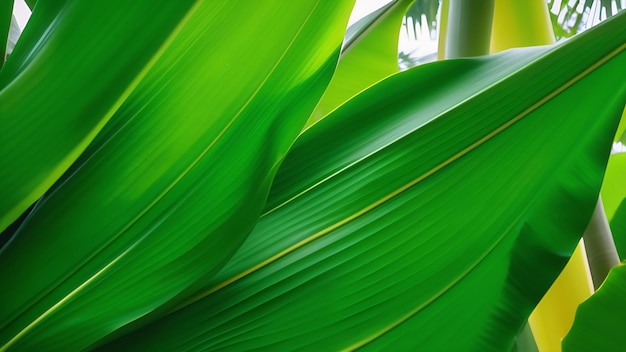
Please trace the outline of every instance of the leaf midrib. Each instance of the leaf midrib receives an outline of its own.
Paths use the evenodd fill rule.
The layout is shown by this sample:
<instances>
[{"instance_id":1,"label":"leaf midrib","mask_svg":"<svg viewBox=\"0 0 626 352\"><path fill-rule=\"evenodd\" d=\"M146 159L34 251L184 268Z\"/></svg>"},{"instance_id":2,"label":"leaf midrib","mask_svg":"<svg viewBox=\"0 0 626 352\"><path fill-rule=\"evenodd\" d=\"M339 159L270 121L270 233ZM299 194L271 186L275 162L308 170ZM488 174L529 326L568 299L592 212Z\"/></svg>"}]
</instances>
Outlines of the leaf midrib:
<instances>
[{"instance_id":1,"label":"leaf midrib","mask_svg":"<svg viewBox=\"0 0 626 352\"><path fill-rule=\"evenodd\" d=\"M294 36L272 68L256 89L240 109L216 137L190 165L152 202L140 213L98 250L85 261L63 279L59 280L62 282L73 274L118 238L133 225L138 221L151 209L185 176L190 172L209 151L225 133L254 99L270 78L300 35L303 29L308 22L318 6L320 0L316 0L309 13L296 32ZM7 342L4 346L0 347L0 352L4 352L12 345L20 339L42 321L67 302L130 252L151 233L147 233L135 241L124 251L101 269L39 316ZM182 28L202 2L197 2L190 10L177 29ZM29 306L29 308L38 302L46 294L44 293L38 300ZM49 292L59 285L58 284L48 290ZM169 45L170 41L165 42ZM178 34L178 31L172 33Z\"/></svg>"},{"instance_id":2,"label":"leaf midrib","mask_svg":"<svg viewBox=\"0 0 626 352\"><path fill-rule=\"evenodd\" d=\"M169 313L179 310L198 301L252 273L264 267L307 244L312 242L335 230L367 213L436 173L453 162L462 157L521 120L526 116L595 70L626 49L626 42L603 57L577 75L566 82L508 121L457 153L439 164L424 174L368 206L332 225L292 245L267 259L228 279L172 309ZM352 167L373 155L393 145L399 138L350 164L313 185L302 192L264 213L262 217L270 213L323 183L340 173ZM406 133L402 138L406 137L442 115L467 102L483 92L493 87L506 78L495 82L477 93L448 109L414 130ZM519 72L536 62L534 61L517 70L507 77ZM496 244L485 253L484 258L494 249ZM555 49L551 49L540 57L548 55ZM465 272L458 280L462 279L466 274ZM504 238L498 239L498 243Z\"/></svg>"}]
</instances>

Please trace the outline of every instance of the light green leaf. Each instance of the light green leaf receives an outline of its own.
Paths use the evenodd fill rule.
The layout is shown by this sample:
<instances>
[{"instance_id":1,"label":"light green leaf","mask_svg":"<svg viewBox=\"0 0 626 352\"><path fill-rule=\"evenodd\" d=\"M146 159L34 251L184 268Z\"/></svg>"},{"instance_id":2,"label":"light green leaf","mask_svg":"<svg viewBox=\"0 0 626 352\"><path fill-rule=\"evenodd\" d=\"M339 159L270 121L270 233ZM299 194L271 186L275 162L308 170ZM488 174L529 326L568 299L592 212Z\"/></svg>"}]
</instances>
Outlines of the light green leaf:
<instances>
[{"instance_id":1,"label":"light green leaf","mask_svg":"<svg viewBox=\"0 0 626 352\"><path fill-rule=\"evenodd\" d=\"M408 7L415 0L395 0L360 20L348 28L344 45L337 70L311 118L307 124L309 125L317 121L358 93L380 80L399 71L398 62L398 45L399 31L402 23L402 19Z\"/></svg>"},{"instance_id":2,"label":"light green leaf","mask_svg":"<svg viewBox=\"0 0 626 352\"><path fill-rule=\"evenodd\" d=\"M626 153L618 153L610 156L607 166L601 190L602 199L604 207L608 220L611 220L621 202L626 198Z\"/></svg>"},{"instance_id":3,"label":"light green leaf","mask_svg":"<svg viewBox=\"0 0 626 352\"><path fill-rule=\"evenodd\" d=\"M19 41L5 68L0 73L0 143L0 232L8 226L52 185L80 154L120 104L167 39L195 1L160 4L150 1L100 1L61 1L62 6L52 5L36 8L28 26L37 30L26 30L24 41L28 44L21 45ZM37 11L48 11L55 16L38 16ZM41 37L36 40L28 35L41 31ZM39 19L46 23L45 30L35 23ZM55 1L42 1L41 5Z\"/></svg>"},{"instance_id":4,"label":"light green leaf","mask_svg":"<svg viewBox=\"0 0 626 352\"><path fill-rule=\"evenodd\" d=\"M573 325L570 331L562 341L563 352L581 351L622 351L626 345L626 334L624 334L624 316L626 316L626 306L625 302L626 294L626 265L622 264L612 269L607 278L599 289L588 299L578 307Z\"/></svg>"},{"instance_id":5,"label":"light green leaf","mask_svg":"<svg viewBox=\"0 0 626 352\"><path fill-rule=\"evenodd\" d=\"M352 5L351 1L253 2L248 7L258 16L241 22L238 2L202 1L159 59L111 120L116 125L78 165L46 194L0 254L0 285L12 290L0 290L0 350L82 350L107 334L161 308L176 304L187 295L205 286L208 280L237 249L253 226L263 207L274 173L326 87L335 68L345 27ZM241 54L242 49L254 53L254 61Z\"/></svg>"},{"instance_id":6,"label":"light green leaf","mask_svg":"<svg viewBox=\"0 0 626 352\"><path fill-rule=\"evenodd\" d=\"M626 97L626 44L626 16L622 15L560 46L520 49L489 57L446 61L428 64L394 75L355 97L301 135L278 172L265 211L251 235L226 267L213 278L213 287L181 306L169 315L105 346L101 350L344 350L509 351L525 320L567 261L588 222L596 201L613 134Z\"/></svg>"}]
</instances>

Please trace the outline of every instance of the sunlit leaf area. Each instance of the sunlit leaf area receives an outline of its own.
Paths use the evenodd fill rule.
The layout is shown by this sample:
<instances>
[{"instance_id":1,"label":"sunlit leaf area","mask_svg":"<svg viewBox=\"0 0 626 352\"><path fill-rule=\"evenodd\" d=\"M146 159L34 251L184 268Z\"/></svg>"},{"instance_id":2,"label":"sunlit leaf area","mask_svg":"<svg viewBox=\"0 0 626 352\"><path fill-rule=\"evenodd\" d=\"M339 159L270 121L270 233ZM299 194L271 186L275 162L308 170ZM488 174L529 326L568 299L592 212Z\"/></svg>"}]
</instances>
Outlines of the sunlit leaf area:
<instances>
[{"instance_id":1,"label":"sunlit leaf area","mask_svg":"<svg viewBox=\"0 0 626 352\"><path fill-rule=\"evenodd\" d=\"M458 351L549 352L626 351L626 81L626 0L356 0L240 1L0 0L0 352L149 351Z\"/></svg>"}]
</instances>

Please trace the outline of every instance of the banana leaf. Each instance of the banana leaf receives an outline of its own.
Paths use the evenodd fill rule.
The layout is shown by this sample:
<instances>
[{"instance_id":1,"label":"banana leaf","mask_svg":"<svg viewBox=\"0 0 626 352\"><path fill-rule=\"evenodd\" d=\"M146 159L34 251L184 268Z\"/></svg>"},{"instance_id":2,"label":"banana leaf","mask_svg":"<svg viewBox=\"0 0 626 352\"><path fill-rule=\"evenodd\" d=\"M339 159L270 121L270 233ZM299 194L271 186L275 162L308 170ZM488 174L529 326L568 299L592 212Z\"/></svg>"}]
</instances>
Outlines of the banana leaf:
<instances>
[{"instance_id":1,"label":"banana leaf","mask_svg":"<svg viewBox=\"0 0 626 352\"><path fill-rule=\"evenodd\" d=\"M257 2L248 6L260 16L239 23L239 3L200 1L173 39L111 121L117 125L85 159L49 191L35 207L0 253L0 284L11 289L0 291L0 350L81 350L113 331L160 308L171 306L206 285L207 281L237 249L251 229L263 207L274 173L325 89L335 67L351 5L351 1ZM243 52L255 53L251 61Z\"/></svg>"},{"instance_id":2,"label":"banana leaf","mask_svg":"<svg viewBox=\"0 0 626 352\"><path fill-rule=\"evenodd\" d=\"M80 154L124 99L150 63L159 53L164 44L195 2L190 0L161 4L150 1L76 1L41 1L27 27L33 27L35 31L26 29L24 39L27 44L17 43L13 53L0 73L0 167L2 174L0 181L0 231L5 229L52 185ZM42 34L36 40L32 36L33 31ZM38 19L45 25L38 25Z\"/></svg>"},{"instance_id":3,"label":"banana leaf","mask_svg":"<svg viewBox=\"0 0 626 352\"><path fill-rule=\"evenodd\" d=\"M561 45L513 50L489 57L453 60L423 65L388 78L355 97L301 135L278 172L264 213L241 249L212 280L213 287L176 308L172 313L135 331L100 346L101 350L346 350L509 351L529 314L563 267L578 242L594 208L614 134L626 99L626 44L626 15L621 15Z\"/></svg>"},{"instance_id":4,"label":"banana leaf","mask_svg":"<svg viewBox=\"0 0 626 352\"><path fill-rule=\"evenodd\" d=\"M9 34L12 26L12 22L13 0L0 0L0 70L4 63L9 47Z\"/></svg>"},{"instance_id":5,"label":"banana leaf","mask_svg":"<svg viewBox=\"0 0 626 352\"><path fill-rule=\"evenodd\" d=\"M613 268L600 288L592 296L578 307L573 326L567 336L563 339L562 346L564 352L579 351L622 351L626 345L626 336L624 332L624 317L626 313L626 306L623 301L626 296L626 265L622 264Z\"/></svg>"}]
</instances>

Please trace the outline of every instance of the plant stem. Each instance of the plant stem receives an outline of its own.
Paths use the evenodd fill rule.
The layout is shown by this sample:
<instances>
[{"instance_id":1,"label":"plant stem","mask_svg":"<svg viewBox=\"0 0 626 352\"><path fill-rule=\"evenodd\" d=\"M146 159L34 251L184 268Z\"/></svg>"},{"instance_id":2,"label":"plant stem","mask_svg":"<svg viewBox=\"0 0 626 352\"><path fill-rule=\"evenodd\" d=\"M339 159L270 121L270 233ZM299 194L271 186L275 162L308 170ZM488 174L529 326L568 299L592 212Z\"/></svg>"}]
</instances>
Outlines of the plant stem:
<instances>
[{"instance_id":1,"label":"plant stem","mask_svg":"<svg viewBox=\"0 0 626 352\"><path fill-rule=\"evenodd\" d=\"M441 60L445 59L446 46L447 38L448 18L449 14L449 0L442 0L441 5L441 10L439 22L438 47L437 60Z\"/></svg>"},{"instance_id":2,"label":"plant stem","mask_svg":"<svg viewBox=\"0 0 626 352\"><path fill-rule=\"evenodd\" d=\"M585 244L586 252L592 277L594 288L597 290L608 274L612 267L619 264L619 259L611 231L605 213L601 198L599 197L594 211L590 221L584 233L583 238Z\"/></svg>"},{"instance_id":3,"label":"plant stem","mask_svg":"<svg viewBox=\"0 0 626 352\"><path fill-rule=\"evenodd\" d=\"M445 59L454 58L478 56L489 54L491 33L493 22L494 4L494 0L450 0L448 14Z\"/></svg>"}]
</instances>

